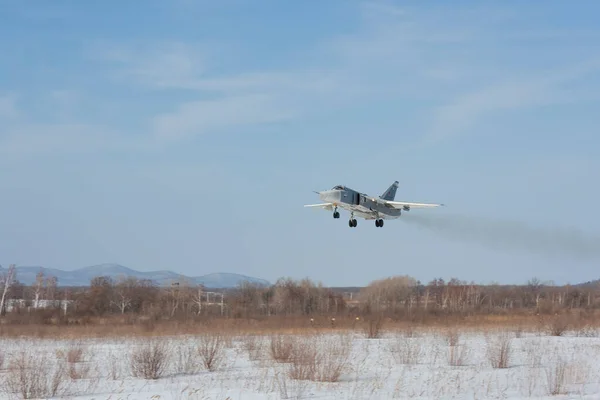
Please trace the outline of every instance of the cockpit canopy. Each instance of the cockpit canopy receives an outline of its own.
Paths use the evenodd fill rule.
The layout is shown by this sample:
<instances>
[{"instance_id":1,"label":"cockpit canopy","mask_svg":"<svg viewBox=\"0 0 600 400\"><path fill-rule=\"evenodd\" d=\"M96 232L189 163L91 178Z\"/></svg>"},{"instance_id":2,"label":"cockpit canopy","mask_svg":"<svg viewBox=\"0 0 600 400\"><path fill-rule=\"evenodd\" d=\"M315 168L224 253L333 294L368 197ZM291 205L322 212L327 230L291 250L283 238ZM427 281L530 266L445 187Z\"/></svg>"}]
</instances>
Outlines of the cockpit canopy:
<instances>
[{"instance_id":1,"label":"cockpit canopy","mask_svg":"<svg viewBox=\"0 0 600 400\"><path fill-rule=\"evenodd\" d=\"M343 185L337 185L333 187L332 190L343 190L345 189Z\"/></svg>"}]
</instances>

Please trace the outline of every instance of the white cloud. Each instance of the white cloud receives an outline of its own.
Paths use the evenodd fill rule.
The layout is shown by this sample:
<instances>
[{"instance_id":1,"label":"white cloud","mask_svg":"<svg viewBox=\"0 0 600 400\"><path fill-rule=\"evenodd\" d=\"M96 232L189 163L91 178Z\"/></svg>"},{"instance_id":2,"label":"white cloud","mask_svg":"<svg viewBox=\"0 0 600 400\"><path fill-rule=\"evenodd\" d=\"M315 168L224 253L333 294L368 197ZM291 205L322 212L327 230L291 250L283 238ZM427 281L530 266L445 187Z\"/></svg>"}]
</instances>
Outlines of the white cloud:
<instances>
[{"instance_id":1,"label":"white cloud","mask_svg":"<svg viewBox=\"0 0 600 400\"><path fill-rule=\"evenodd\" d=\"M174 139L184 137L193 134L200 134L229 127L277 122L289 119L295 116L293 111L286 111L284 107L277 103L277 99L268 95L244 95L240 96L225 97L216 100L198 101L181 104L174 112L162 114L154 118L153 123L154 131L159 139Z\"/></svg>"},{"instance_id":2,"label":"white cloud","mask_svg":"<svg viewBox=\"0 0 600 400\"><path fill-rule=\"evenodd\" d=\"M417 58L425 46L461 40L447 32L434 34L424 27L414 30L414 16L407 17L401 9L392 6L371 4L364 7L364 23L355 34L340 36L323 41L320 45L298 57L305 62L288 69L249 71L217 75L203 60L210 58L200 50L202 46L178 43L139 47L114 49L107 53L109 59L120 63L119 73L148 88L187 90L186 97L195 92L198 99L179 103L173 111L156 115L152 120L153 132L160 138L176 138L196 133L200 134L246 124L256 124L277 122L328 110L332 112L346 105L401 96L408 98L421 89L418 82L426 75L416 67L423 63Z\"/></svg>"},{"instance_id":3,"label":"white cloud","mask_svg":"<svg viewBox=\"0 0 600 400\"><path fill-rule=\"evenodd\" d=\"M117 45L92 49L96 56L112 63L120 85L129 83L155 90L170 90L169 99L182 94L174 104L165 107L140 125L149 124L149 135L134 137L139 143L137 147L116 133L78 136L67 106L78 105L72 93L56 93L55 100L65 106L65 126L72 126L65 132L53 126L46 131L56 133L58 142L71 142L66 148L145 148L192 135L219 132L248 125L270 124L309 116L314 113L334 113L346 106L369 106L376 102L403 105L397 100L426 102L433 117L432 125L423 121L423 129L404 134L405 146L417 145L425 131L427 144L466 133L487 113L529 107L567 99L557 88L560 83L578 77L580 73L575 70L555 78L552 72L538 76L534 66L524 70L518 63L506 67L497 63L498 56L511 57L510 49L494 46L509 36L496 28L507 20L517 18L514 13L489 13L488 9L438 9L420 10L400 8L387 2L365 2L361 9L361 23L352 33L325 38L314 48L294 56L299 62L288 68L249 70L236 67L235 52L205 43L155 42L138 45ZM33 133L31 126L26 126L28 135L3 139L14 148L23 150L28 143L40 151L49 146L47 133ZM0 100L0 115L11 109ZM223 64L230 73L215 73ZM100 128L86 127L93 131L98 133ZM45 144L35 147L36 139ZM487 62L486 55L495 55ZM535 37L534 29L527 32ZM486 19L476 18L485 14Z\"/></svg>"},{"instance_id":4,"label":"white cloud","mask_svg":"<svg viewBox=\"0 0 600 400\"><path fill-rule=\"evenodd\" d=\"M485 86L464 94L460 94L449 103L435 110L431 129L425 137L424 143L435 143L449 138L468 133L470 128L480 121L486 114L490 113L524 109L553 104L570 103L576 101L586 100L588 96L576 96L561 88L561 84L574 81L600 69L600 63L596 59L565 68L548 71L530 75L525 78L515 78L488 86Z\"/></svg>"},{"instance_id":5,"label":"white cloud","mask_svg":"<svg viewBox=\"0 0 600 400\"><path fill-rule=\"evenodd\" d=\"M120 76L126 80L134 79L137 83L156 88L188 88L189 82L204 74L204 63L201 49L182 42L161 42L146 46L137 46L133 48L128 48L124 46L118 46L107 49L95 49L95 53L103 54L106 59L122 66Z\"/></svg>"}]
</instances>

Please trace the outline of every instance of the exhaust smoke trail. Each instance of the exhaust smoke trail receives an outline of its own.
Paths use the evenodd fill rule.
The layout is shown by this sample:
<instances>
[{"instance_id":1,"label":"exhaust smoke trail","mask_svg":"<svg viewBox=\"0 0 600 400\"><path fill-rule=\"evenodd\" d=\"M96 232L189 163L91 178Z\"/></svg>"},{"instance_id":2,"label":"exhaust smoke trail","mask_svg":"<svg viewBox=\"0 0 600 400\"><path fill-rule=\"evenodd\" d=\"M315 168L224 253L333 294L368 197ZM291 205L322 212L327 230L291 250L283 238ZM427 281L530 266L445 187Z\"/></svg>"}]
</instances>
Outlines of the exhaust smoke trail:
<instances>
[{"instance_id":1,"label":"exhaust smoke trail","mask_svg":"<svg viewBox=\"0 0 600 400\"><path fill-rule=\"evenodd\" d=\"M412 214L400 219L408 223L434 231L455 240L472 241L500 250L522 250L546 256L564 256L581 259L591 259L600 258L600 237L594 237L573 229L563 228L534 228L516 221L503 221L461 216L419 215Z\"/></svg>"}]
</instances>

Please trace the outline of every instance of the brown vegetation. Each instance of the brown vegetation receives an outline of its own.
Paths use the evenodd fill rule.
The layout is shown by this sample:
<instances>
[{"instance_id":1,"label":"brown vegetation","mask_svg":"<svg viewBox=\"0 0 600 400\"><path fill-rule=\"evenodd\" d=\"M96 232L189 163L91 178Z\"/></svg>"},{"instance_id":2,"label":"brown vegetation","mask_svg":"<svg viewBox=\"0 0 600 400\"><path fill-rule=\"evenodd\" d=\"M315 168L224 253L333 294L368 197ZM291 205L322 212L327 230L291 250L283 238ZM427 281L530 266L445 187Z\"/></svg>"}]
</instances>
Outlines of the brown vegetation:
<instances>
[{"instance_id":1,"label":"brown vegetation","mask_svg":"<svg viewBox=\"0 0 600 400\"><path fill-rule=\"evenodd\" d=\"M341 376L346 370L348 366L351 347L351 342L344 336L335 337L327 336L312 335L303 337L295 335L292 347L292 354L290 358L291 365L288 371L289 378L299 380L306 380L320 382L338 382Z\"/></svg>"},{"instance_id":2,"label":"brown vegetation","mask_svg":"<svg viewBox=\"0 0 600 400\"><path fill-rule=\"evenodd\" d=\"M26 349L20 351L10 360L4 382L5 390L10 393L18 394L20 398L24 399L53 397L61 394L66 389L67 381L66 365L60 361L53 363L51 357L44 353L40 354Z\"/></svg>"},{"instance_id":3,"label":"brown vegetation","mask_svg":"<svg viewBox=\"0 0 600 400\"><path fill-rule=\"evenodd\" d=\"M130 358L130 365L132 376L137 377L141 377L147 379L159 379L163 374L169 358L169 349L165 341L158 339L160 340L153 340L143 343L138 347L133 349Z\"/></svg>"},{"instance_id":4,"label":"brown vegetation","mask_svg":"<svg viewBox=\"0 0 600 400\"><path fill-rule=\"evenodd\" d=\"M487 346L486 353L493 368L509 368L510 358L512 356L511 337L505 331L499 335L491 337L487 337Z\"/></svg>"},{"instance_id":5,"label":"brown vegetation","mask_svg":"<svg viewBox=\"0 0 600 400\"><path fill-rule=\"evenodd\" d=\"M568 330L574 330L586 335L593 334L600 318L600 286L594 285L575 287L544 284L534 279L521 286L479 285L452 279L448 283L438 278L425 285L408 276L398 276L375 281L363 288L354 290L353 294L321 286L307 279L299 281L281 279L269 288L246 283L237 288L212 292L184 281L165 287L158 287L149 281L132 278L114 279L106 277L93 277L88 288L61 288L56 279L39 274L34 285L24 286L11 276L3 277L0 293L5 297L0 324L0 336L55 336L72 337L117 335L138 336L153 336L184 333L194 334L203 332L276 333L316 332L324 330L362 330L367 338L379 338L385 330L402 330L411 334L420 326L454 327L511 326L516 334L529 330L546 331L554 335L562 335ZM447 336L450 345L457 345L451 328Z\"/></svg>"}]
</instances>

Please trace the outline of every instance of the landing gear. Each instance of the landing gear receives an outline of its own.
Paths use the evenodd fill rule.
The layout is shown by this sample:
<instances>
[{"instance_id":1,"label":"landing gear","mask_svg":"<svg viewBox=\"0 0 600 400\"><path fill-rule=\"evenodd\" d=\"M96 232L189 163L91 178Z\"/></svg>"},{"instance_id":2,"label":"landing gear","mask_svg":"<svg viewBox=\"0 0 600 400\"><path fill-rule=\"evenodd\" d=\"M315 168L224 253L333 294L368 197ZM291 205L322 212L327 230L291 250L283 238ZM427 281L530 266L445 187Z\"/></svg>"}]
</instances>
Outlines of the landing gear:
<instances>
[{"instance_id":1,"label":"landing gear","mask_svg":"<svg viewBox=\"0 0 600 400\"><path fill-rule=\"evenodd\" d=\"M376 227L383 227L384 224L384 220L382 219L376 219L375 222Z\"/></svg>"},{"instance_id":2,"label":"landing gear","mask_svg":"<svg viewBox=\"0 0 600 400\"><path fill-rule=\"evenodd\" d=\"M336 219L340 218L340 214L337 210L337 206L334 210L333 214L333 218Z\"/></svg>"},{"instance_id":3,"label":"landing gear","mask_svg":"<svg viewBox=\"0 0 600 400\"><path fill-rule=\"evenodd\" d=\"M349 222L349 227L354 228L352 227L357 227L357 221L354 217L354 213L352 211Z\"/></svg>"}]
</instances>

